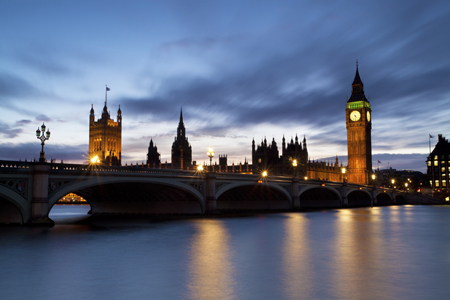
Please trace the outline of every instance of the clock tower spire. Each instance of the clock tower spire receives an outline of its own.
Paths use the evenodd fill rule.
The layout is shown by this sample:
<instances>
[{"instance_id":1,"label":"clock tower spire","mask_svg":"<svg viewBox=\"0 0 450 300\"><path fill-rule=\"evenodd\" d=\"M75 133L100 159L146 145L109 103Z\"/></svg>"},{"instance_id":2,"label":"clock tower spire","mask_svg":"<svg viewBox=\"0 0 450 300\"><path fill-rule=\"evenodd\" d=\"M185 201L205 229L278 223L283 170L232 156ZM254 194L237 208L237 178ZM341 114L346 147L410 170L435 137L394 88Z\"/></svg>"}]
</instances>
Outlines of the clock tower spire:
<instances>
[{"instance_id":1,"label":"clock tower spire","mask_svg":"<svg viewBox=\"0 0 450 300\"><path fill-rule=\"evenodd\" d=\"M347 136L348 158L348 182L359 184L368 184L372 167L371 136L371 107L369 102L366 98L364 92L364 86L359 74L357 61L356 66L356 72L354 80L352 84L352 93L346 104L346 120Z\"/></svg>"}]
</instances>

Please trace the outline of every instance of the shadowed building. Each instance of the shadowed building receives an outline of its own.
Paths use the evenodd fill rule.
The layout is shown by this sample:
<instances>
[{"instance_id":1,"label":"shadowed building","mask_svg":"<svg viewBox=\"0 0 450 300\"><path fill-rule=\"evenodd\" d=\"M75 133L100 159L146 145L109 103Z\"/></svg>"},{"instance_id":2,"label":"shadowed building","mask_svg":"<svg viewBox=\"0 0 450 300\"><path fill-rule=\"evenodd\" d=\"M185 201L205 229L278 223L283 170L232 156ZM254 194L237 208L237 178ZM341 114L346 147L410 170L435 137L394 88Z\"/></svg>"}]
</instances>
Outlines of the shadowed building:
<instances>
[{"instance_id":1,"label":"shadowed building","mask_svg":"<svg viewBox=\"0 0 450 300\"><path fill-rule=\"evenodd\" d=\"M106 100L102 113L101 118L96 121L95 120L94 110L92 105L90 112L89 141L89 159L91 160L96 157L99 159L96 161L103 165L107 165L111 166L116 165L121 166L121 145L122 123L122 116L120 106L117 112L117 121L111 120L107 107Z\"/></svg>"},{"instance_id":2,"label":"shadowed building","mask_svg":"<svg viewBox=\"0 0 450 300\"><path fill-rule=\"evenodd\" d=\"M153 168L160 168L161 161L160 160L160 155L157 149L156 144L154 146L152 139L151 140L148 148L147 159L147 166Z\"/></svg>"},{"instance_id":3,"label":"shadowed building","mask_svg":"<svg viewBox=\"0 0 450 300\"><path fill-rule=\"evenodd\" d=\"M355 78L352 84L352 92L351 96L347 102L346 109L347 146L348 148L348 182L359 184L368 184L372 168L371 135L371 107L369 102L366 98L364 93L363 84L360 78L357 65Z\"/></svg>"},{"instance_id":4,"label":"shadowed building","mask_svg":"<svg viewBox=\"0 0 450 300\"><path fill-rule=\"evenodd\" d=\"M172 161L172 169L183 169L187 170L192 169L192 149L190 145L186 136L185 125L184 127L182 111L181 109L180 115L180 119L179 124L177 130L177 136L176 136L172 146L172 151L171 155Z\"/></svg>"}]
</instances>

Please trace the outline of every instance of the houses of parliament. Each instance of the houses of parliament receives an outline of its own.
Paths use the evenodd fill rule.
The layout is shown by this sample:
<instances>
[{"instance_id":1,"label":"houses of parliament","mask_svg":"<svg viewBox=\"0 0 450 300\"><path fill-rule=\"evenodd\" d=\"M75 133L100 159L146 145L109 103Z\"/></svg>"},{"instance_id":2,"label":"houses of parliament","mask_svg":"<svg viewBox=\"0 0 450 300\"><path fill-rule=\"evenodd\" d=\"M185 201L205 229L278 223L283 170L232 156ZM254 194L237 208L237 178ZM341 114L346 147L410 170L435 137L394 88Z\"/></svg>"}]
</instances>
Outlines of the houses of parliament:
<instances>
[{"instance_id":1,"label":"houses of parliament","mask_svg":"<svg viewBox=\"0 0 450 300\"><path fill-rule=\"evenodd\" d=\"M281 155L274 137L270 143L265 139L256 145L254 138L251 145L252 149L252 163L245 162L238 165L227 165L227 155L219 155L219 162L210 167L213 172L236 172L240 173L257 174L267 171L273 175L292 175L307 179L317 179L333 181L345 181L358 184L368 184L372 168L371 137L371 106L364 93L364 86L359 74L357 64L356 73L352 85L351 96L346 103L345 114L347 137L348 165L344 167L337 159L332 163L309 160L306 137L301 140L296 136L288 141L282 136ZM89 158L94 162L111 166L121 166L122 113L119 105L116 122L111 118L106 101L100 118L95 122L94 109L92 105L90 113L89 142ZM196 162L192 160L192 147L189 143L183 119L183 114L181 109L176 138L175 136L171 151L171 163L161 163L160 155L153 140L151 138L148 149L146 167L153 168L164 168L192 170L197 168Z\"/></svg>"}]
</instances>

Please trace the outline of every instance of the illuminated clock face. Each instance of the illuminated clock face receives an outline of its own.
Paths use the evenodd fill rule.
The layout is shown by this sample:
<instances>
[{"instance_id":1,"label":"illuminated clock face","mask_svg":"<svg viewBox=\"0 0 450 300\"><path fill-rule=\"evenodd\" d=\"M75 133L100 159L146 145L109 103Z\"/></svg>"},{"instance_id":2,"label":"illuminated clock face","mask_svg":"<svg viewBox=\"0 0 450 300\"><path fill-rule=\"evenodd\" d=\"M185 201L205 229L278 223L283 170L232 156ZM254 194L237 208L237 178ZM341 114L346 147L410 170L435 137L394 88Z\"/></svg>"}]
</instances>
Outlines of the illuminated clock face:
<instances>
[{"instance_id":1,"label":"illuminated clock face","mask_svg":"<svg viewBox=\"0 0 450 300\"><path fill-rule=\"evenodd\" d=\"M367 120L369 123L371 119L371 115L369 111L367 111Z\"/></svg>"},{"instance_id":2,"label":"illuminated clock face","mask_svg":"<svg viewBox=\"0 0 450 300\"><path fill-rule=\"evenodd\" d=\"M361 115L359 111L352 111L350 114L350 119L353 121L358 121L361 117Z\"/></svg>"}]
</instances>

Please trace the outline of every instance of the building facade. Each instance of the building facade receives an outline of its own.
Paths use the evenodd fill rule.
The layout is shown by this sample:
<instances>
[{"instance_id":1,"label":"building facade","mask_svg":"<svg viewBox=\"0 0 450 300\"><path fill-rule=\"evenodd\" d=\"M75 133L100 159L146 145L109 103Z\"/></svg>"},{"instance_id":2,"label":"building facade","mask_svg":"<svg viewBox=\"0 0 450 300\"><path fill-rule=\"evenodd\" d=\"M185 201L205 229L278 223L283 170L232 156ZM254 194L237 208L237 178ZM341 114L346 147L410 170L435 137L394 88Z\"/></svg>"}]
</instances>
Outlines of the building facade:
<instances>
[{"instance_id":1,"label":"building facade","mask_svg":"<svg viewBox=\"0 0 450 300\"><path fill-rule=\"evenodd\" d=\"M192 149L190 145L186 136L186 132L183 120L182 109L180 115L180 119L179 124L177 130L177 135L172 145L171 157L172 161L172 169L177 169L192 170Z\"/></svg>"},{"instance_id":2,"label":"building facade","mask_svg":"<svg viewBox=\"0 0 450 300\"><path fill-rule=\"evenodd\" d=\"M438 136L438 141L435 147L428 157L427 160L427 175L430 185L434 191L440 190L443 191L449 191L450 161L450 143L440 133Z\"/></svg>"},{"instance_id":3,"label":"building facade","mask_svg":"<svg viewBox=\"0 0 450 300\"><path fill-rule=\"evenodd\" d=\"M106 101L102 113L101 118L96 121L93 106L93 104L90 111L89 142L89 160L92 162L99 163L103 165L116 166L121 166L121 148L122 126L122 115L120 105L117 114L117 120L115 121L110 118L110 114L108 111Z\"/></svg>"},{"instance_id":4,"label":"building facade","mask_svg":"<svg viewBox=\"0 0 450 300\"><path fill-rule=\"evenodd\" d=\"M306 176L308 153L306 143L306 138L303 139L303 142L299 142L297 135L295 138L295 143L292 137L290 143L286 143L285 137L283 135L282 142L282 154L280 157L277 144L274 138L271 143L267 143L266 137L257 147L253 138L252 144L252 165L253 173L257 174L267 170L270 174L279 175L293 175L295 174L302 177ZM297 166L293 165L295 159Z\"/></svg>"},{"instance_id":5,"label":"building facade","mask_svg":"<svg viewBox=\"0 0 450 300\"><path fill-rule=\"evenodd\" d=\"M371 107L369 102L366 98L364 92L364 87L359 74L357 65L355 78L352 84L352 93L346 104L346 119L347 137L348 159L348 182L359 184L369 184L369 179L372 173L371 129Z\"/></svg>"}]
</instances>

